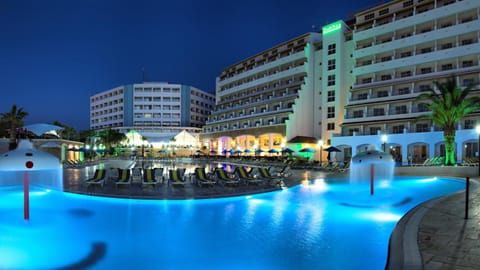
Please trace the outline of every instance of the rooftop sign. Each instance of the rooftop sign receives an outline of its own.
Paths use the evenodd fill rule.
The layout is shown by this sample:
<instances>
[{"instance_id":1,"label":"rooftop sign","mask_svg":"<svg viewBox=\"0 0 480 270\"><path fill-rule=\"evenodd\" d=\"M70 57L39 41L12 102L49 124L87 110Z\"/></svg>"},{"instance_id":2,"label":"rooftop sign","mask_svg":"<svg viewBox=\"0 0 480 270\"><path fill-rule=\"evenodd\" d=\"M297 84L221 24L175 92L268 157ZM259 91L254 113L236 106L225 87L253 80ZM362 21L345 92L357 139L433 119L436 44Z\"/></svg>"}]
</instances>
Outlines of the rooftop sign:
<instances>
[{"instance_id":1,"label":"rooftop sign","mask_svg":"<svg viewBox=\"0 0 480 270\"><path fill-rule=\"evenodd\" d=\"M342 21L338 21L333 23L332 23L322 27L322 34L325 34L323 35L330 33L335 32L341 29L342 25Z\"/></svg>"}]
</instances>

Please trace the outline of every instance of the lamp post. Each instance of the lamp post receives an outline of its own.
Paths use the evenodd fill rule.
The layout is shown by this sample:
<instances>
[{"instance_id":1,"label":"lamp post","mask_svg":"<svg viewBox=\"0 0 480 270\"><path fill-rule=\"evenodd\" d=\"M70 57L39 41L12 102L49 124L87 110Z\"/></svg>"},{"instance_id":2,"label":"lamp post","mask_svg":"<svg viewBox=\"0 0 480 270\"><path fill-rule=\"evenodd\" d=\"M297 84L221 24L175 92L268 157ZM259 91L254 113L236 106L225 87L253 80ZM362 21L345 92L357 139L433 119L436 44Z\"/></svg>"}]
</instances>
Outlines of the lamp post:
<instances>
[{"instance_id":1,"label":"lamp post","mask_svg":"<svg viewBox=\"0 0 480 270\"><path fill-rule=\"evenodd\" d=\"M476 127L476 131L478 135L478 140L477 155L478 160L479 164L479 177L480 175L480 125L477 125Z\"/></svg>"},{"instance_id":2,"label":"lamp post","mask_svg":"<svg viewBox=\"0 0 480 270\"><path fill-rule=\"evenodd\" d=\"M324 143L322 139L320 139L317 144L318 144L320 152L319 150L319 157L320 165L322 165L322 153L323 143Z\"/></svg>"},{"instance_id":3,"label":"lamp post","mask_svg":"<svg viewBox=\"0 0 480 270\"><path fill-rule=\"evenodd\" d=\"M383 143L383 151L386 152L386 144L388 137L387 139L387 134L386 136L385 134L381 136L381 139Z\"/></svg>"}]
</instances>

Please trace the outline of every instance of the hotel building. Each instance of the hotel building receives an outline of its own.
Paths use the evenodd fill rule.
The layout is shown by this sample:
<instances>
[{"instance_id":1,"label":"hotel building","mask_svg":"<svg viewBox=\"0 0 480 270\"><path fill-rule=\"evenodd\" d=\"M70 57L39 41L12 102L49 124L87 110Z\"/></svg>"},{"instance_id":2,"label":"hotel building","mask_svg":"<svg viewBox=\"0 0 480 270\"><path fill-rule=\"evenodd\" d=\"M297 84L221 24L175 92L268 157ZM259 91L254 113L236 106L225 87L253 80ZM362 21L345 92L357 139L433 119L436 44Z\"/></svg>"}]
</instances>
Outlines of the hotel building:
<instances>
[{"instance_id":1,"label":"hotel building","mask_svg":"<svg viewBox=\"0 0 480 270\"><path fill-rule=\"evenodd\" d=\"M323 143L316 150L320 152L322 147L332 145L343 150L334 157L338 161L346 160L369 145L384 147L405 164L410 155L417 163L427 158L444 154L443 132L429 120L417 120L419 116L430 112L415 99L418 95L434 87L434 81L442 82L454 75L459 86L474 85L475 89L472 94L477 95L480 82L480 0L396 0L367 9L356 14L354 18L345 22L339 21L324 26L321 33L309 33L276 46L224 69L217 79L216 95L217 103L203 130L201 137L204 145L218 151L226 149L279 149L300 138L310 138L310 144L321 139ZM478 152L477 135L473 129L478 122L479 113L472 113L458 124L456 140L456 156L459 161Z\"/></svg>"},{"instance_id":2,"label":"hotel building","mask_svg":"<svg viewBox=\"0 0 480 270\"><path fill-rule=\"evenodd\" d=\"M90 128L94 130L111 129L116 129L124 133L135 130L148 140L148 144L163 143L167 142L174 136L184 130L192 134L199 133L215 103L215 96L209 93L188 85L154 82L147 82L139 84L132 84L118 87L98 93L90 97Z\"/></svg>"}]
</instances>

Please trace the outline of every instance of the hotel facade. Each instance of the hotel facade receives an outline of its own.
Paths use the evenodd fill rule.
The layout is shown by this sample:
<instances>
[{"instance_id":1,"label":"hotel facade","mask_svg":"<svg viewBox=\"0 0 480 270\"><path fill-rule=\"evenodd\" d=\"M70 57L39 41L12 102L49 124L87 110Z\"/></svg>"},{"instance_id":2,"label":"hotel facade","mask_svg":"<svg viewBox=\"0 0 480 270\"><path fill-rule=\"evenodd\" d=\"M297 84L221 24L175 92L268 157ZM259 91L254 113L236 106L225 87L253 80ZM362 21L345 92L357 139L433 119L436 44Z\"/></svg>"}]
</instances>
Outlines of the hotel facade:
<instances>
[{"instance_id":1,"label":"hotel facade","mask_svg":"<svg viewBox=\"0 0 480 270\"><path fill-rule=\"evenodd\" d=\"M217 79L216 92L216 105L203 130L201 137L203 145L217 151L228 149L259 149L263 150L293 147L297 150L309 144L316 149L315 159L326 159L325 147L332 145L342 150L333 157L337 161L344 161L371 144L390 152L400 162L407 163L409 158L416 162L444 154L443 131L428 120L418 120L418 116L430 113L427 108L415 99L418 95L435 87L434 81L442 82L453 76L461 87L473 85L472 95L480 95L480 0L408 0L388 2L360 12L351 20L334 22L323 27L321 33L309 33L280 44L224 69ZM456 136L456 157L458 161L478 155L478 135L475 131L475 125L480 124L478 111L469 115L458 124ZM298 142L307 144L294 146Z\"/></svg>"},{"instance_id":2,"label":"hotel facade","mask_svg":"<svg viewBox=\"0 0 480 270\"><path fill-rule=\"evenodd\" d=\"M127 134L133 130L148 140L148 144L155 146L159 143L167 143L176 135L185 130L189 133L198 135L215 103L215 96L209 93L187 85L158 82L131 84L100 92L90 97L90 130L115 129Z\"/></svg>"}]
</instances>

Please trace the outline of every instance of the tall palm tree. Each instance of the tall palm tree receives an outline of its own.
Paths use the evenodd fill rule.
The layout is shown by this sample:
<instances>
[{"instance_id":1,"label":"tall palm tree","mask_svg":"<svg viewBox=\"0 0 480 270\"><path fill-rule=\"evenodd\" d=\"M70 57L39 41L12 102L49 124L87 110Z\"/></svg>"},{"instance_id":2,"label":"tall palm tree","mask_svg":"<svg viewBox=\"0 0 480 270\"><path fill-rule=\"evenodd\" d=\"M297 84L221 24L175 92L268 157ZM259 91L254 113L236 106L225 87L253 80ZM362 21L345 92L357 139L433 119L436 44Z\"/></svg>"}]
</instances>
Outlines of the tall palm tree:
<instances>
[{"instance_id":1,"label":"tall palm tree","mask_svg":"<svg viewBox=\"0 0 480 270\"><path fill-rule=\"evenodd\" d=\"M11 150L15 149L17 145L16 138L17 132L16 134L16 129L23 126L23 121L26 116L28 116L28 112L24 111L23 112L23 108L17 108L16 104L13 104L11 109L10 112L0 114L1 117L1 121L6 124L6 128L10 129L9 130L9 136L10 140L9 145L9 150Z\"/></svg>"},{"instance_id":2,"label":"tall palm tree","mask_svg":"<svg viewBox=\"0 0 480 270\"><path fill-rule=\"evenodd\" d=\"M467 97L474 88L471 85L463 89L457 86L455 77L453 76L443 83L435 82L437 90L431 89L428 93L424 93L418 96L417 100L425 100L429 102L423 103L431 110L431 114L423 115L419 117L419 118L432 120L434 124L444 129L443 132L445 148L445 165L455 165L455 146L456 124L468 114L472 112L480 109L480 96Z\"/></svg>"}]
</instances>

